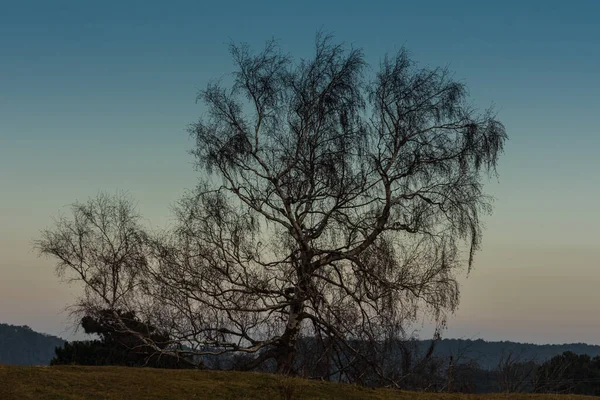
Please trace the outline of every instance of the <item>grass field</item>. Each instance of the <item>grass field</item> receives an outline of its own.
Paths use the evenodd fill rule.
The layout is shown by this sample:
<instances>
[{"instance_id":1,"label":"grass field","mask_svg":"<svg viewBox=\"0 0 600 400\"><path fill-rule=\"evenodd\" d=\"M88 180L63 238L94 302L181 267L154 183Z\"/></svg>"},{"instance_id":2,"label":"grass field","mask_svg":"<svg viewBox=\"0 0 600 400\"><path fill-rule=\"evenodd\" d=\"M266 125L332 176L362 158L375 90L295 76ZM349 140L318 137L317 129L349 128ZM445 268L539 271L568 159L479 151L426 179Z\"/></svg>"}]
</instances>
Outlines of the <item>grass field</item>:
<instances>
[{"instance_id":1,"label":"grass field","mask_svg":"<svg viewBox=\"0 0 600 400\"><path fill-rule=\"evenodd\" d=\"M116 367L88 367L72 366L50 367L21 367L0 365L0 400L20 399L75 399L79 400L98 399L210 399L288 399L292 400L317 399L413 399L417 400L436 399L485 399L489 400L554 399L562 400L579 399L591 399L593 397L565 395L535 395L505 394L471 395L419 393L390 390L376 390L350 385L286 378L274 375L253 373L233 372L170 370Z\"/></svg>"}]
</instances>

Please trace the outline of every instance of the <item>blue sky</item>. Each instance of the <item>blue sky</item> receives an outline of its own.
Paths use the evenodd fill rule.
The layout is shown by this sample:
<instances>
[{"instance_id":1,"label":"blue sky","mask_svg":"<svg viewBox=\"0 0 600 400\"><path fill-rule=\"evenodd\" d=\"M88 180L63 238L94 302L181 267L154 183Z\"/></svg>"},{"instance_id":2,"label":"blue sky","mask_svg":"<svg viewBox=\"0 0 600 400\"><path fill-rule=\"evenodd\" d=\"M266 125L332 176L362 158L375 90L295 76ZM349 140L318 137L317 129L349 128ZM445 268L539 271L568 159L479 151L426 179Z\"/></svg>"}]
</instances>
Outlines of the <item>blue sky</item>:
<instances>
[{"instance_id":1,"label":"blue sky","mask_svg":"<svg viewBox=\"0 0 600 400\"><path fill-rule=\"evenodd\" d=\"M600 28L597 21L600 3L594 0L567 3L560 1L499 2L463 1L396 2L332 1L272 2L127 1L1 1L0 24L0 274L0 321L29 325L39 330L67 335L64 309L78 289L57 283L50 260L38 259L30 247L39 230L51 224L51 217L75 200L83 200L101 190L128 189L151 224L163 226L169 222L169 205L196 182L193 160L186 152L194 145L184 130L203 110L194 101L198 89L233 70L226 48L229 41L247 41L257 49L270 37L278 38L282 47L296 57L309 56L316 31L322 28L363 51L375 67L384 54L406 46L422 66L450 65L457 79L468 85L473 103L484 108L494 104L511 137L499 167L500 178L489 183L488 189L496 198L494 215L486 219L483 250L477 257L474 271L463 282L461 309L450 319L447 335L538 342L584 341L599 344L600 323L593 319L600 296L595 286L600 280L600 258L598 197L600 193L600 134L596 116L600 107Z\"/></svg>"}]
</instances>

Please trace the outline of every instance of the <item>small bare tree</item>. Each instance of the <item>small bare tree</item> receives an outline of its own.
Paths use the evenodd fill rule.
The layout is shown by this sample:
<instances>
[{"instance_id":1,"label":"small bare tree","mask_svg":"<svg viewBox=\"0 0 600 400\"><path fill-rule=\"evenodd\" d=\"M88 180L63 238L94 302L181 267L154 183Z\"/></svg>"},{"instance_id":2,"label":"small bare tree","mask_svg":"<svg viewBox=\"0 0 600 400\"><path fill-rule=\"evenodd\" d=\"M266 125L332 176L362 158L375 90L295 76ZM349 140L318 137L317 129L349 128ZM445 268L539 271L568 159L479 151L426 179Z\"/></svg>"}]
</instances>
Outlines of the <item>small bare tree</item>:
<instances>
[{"instance_id":1,"label":"small bare tree","mask_svg":"<svg viewBox=\"0 0 600 400\"><path fill-rule=\"evenodd\" d=\"M130 317L138 311L145 322L156 319L149 316L156 305L156 299L147 297L148 287L155 284L148 282L145 272L148 267L152 241L141 223L142 219L129 195L122 193L112 195L102 192L85 202L76 202L71 205L71 217L61 216L55 220L53 228L42 231L40 239L34 243L40 255L52 257L57 260L56 271L58 276L68 282L82 283L83 294L71 307L72 315L85 318L105 322L115 333L128 334L138 338L138 348L131 348L132 353L142 351L150 358L159 359L163 355L169 355L168 359L189 364L193 359L180 360L181 356L189 355L181 349L181 342L168 340L168 327L161 325L157 326L156 332L147 330L149 325Z\"/></svg>"},{"instance_id":2,"label":"small bare tree","mask_svg":"<svg viewBox=\"0 0 600 400\"><path fill-rule=\"evenodd\" d=\"M506 393L525 392L533 391L533 381L536 371L537 365L534 357L526 358L522 352L518 354L511 350L502 353L498 363L496 373L499 386L501 391Z\"/></svg>"},{"instance_id":3,"label":"small bare tree","mask_svg":"<svg viewBox=\"0 0 600 400\"><path fill-rule=\"evenodd\" d=\"M41 238L35 242L35 246L41 255L52 257L57 260L56 273L68 282L82 282L84 291L80 299L73 305L75 313L101 317L106 310L129 310L137 293L136 289L140 282L141 267L147 263L146 235L140 223L140 216L136 211L132 200L124 192L114 196L104 193L100 193L86 202L77 202L71 205L71 218L63 216L56 219L53 228L42 231Z\"/></svg>"},{"instance_id":4,"label":"small bare tree","mask_svg":"<svg viewBox=\"0 0 600 400\"><path fill-rule=\"evenodd\" d=\"M170 335L196 354L246 353L254 355L247 368L274 363L279 373L296 373L296 346L302 335L316 338L327 350L325 371L339 377L368 358L364 344L404 338L405 329L423 312L443 326L446 313L455 309L459 296L455 270L464 264L470 268L480 243L480 213L490 211L489 199L482 190L482 174L493 173L506 137L504 129L491 112L478 113L468 104L465 86L454 81L446 69L419 69L404 50L382 61L378 73L370 77L361 51L333 43L331 36L317 35L314 57L295 63L271 41L256 55L245 45L230 46L236 68L230 88L213 82L197 97L206 105L206 116L189 129L198 143L194 151L202 176L196 190L190 192L175 208L179 223L175 231L147 241L147 258L135 259L143 282L135 301L128 304L140 315L169 331ZM44 241L43 252L57 256L62 264L79 272L79 253L63 255L60 242L55 252ZM87 275L78 273L87 286L91 285ZM382 369L374 365L374 372L383 374Z\"/></svg>"}]
</instances>

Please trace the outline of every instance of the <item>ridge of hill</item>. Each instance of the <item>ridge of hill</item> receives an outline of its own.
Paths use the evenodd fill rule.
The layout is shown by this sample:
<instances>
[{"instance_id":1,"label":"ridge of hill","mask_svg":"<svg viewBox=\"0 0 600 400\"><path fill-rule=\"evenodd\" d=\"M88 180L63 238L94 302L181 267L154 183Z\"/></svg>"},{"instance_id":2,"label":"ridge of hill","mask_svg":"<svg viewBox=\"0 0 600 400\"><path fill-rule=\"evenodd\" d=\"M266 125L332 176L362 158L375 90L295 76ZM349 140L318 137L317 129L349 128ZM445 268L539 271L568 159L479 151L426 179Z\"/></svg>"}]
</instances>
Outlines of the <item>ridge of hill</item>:
<instances>
[{"instance_id":1,"label":"ridge of hill","mask_svg":"<svg viewBox=\"0 0 600 400\"><path fill-rule=\"evenodd\" d=\"M21 365L48 365L50 361L53 357L55 348L62 345L66 342L58 337L33 331L29 326L18 326L0 323L0 364Z\"/></svg>"},{"instance_id":2,"label":"ridge of hill","mask_svg":"<svg viewBox=\"0 0 600 400\"><path fill-rule=\"evenodd\" d=\"M564 352L569 351L578 354L586 354L593 358L594 357L600 355L600 346L581 343L549 344L542 344L522 343L507 341L486 341L482 339L473 340L467 339L443 339L436 342L434 354L443 357L453 356L455 363L459 363L468 362L472 360L477 362L481 368L489 370L496 368L500 359L512 353L513 360L516 356L522 361L533 361L537 363L542 363L551 358ZM418 342L422 353L428 348L431 342L430 340L423 340Z\"/></svg>"},{"instance_id":3,"label":"ridge of hill","mask_svg":"<svg viewBox=\"0 0 600 400\"><path fill-rule=\"evenodd\" d=\"M600 346L581 343L549 344L542 344L522 343L507 341L486 341L482 339L473 340L469 339L443 339L436 342L434 355L441 357L453 356L454 361L458 364L475 360L481 368L489 370L496 368L500 359L510 353L521 360L526 361L530 360L541 363L566 351L578 354L586 354L591 357L600 356ZM55 347L64 346L65 340L55 336L36 332L27 326L18 326L0 323L0 364L15 365L47 365L54 356ZM416 342L421 353L425 353L431 342L430 340L420 340Z\"/></svg>"}]
</instances>

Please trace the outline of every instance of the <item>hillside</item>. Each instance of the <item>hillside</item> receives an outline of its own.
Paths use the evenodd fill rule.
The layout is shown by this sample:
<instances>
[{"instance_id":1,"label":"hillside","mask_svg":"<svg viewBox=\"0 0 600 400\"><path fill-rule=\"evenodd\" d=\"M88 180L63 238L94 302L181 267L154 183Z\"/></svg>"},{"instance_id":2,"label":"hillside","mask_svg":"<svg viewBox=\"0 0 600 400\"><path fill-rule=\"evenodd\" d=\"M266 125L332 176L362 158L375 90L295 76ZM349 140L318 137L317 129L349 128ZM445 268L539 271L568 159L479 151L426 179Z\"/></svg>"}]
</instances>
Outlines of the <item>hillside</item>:
<instances>
[{"instance_id":1,"label":"hillside","mask_svg":"<svg viewBox=\"0 0 600 400\"><path fill-rule=\"evenodd\" d=\"M443 358L452 355L457 363L476 361L482 369L495 369L502 355L511 352L522 360L533 360L538 363L542 362L566 351L570 351L577 354L586 354L592 357L600 355L600 346L580 343L553 345L540 345L505 341L499 342L489 342L484 340L442 339L436 345L434 354ZM26 326L17 326L0 323L0 364L15 365L47 365L54 356L55 347L64 345L64 339L53 336L36 332ZM428 340L418 341L419 353L425 353L430 344Z\"/></svg>"},{"instance_id":2,"label":"hillside","mask_svg":"<svg viewBox=\"0 0 600 400\"><path fill-rule=\"evenodd\" d=\"M48 365L54 354L55 347L64 345L64 340L57 337L36 332L27 326L17 326L0 323L0 364L23 365Z\"/></svg>"},{"instance_id":3,"label":"hillside","mask_svg":"<svg viewBox=\"0 0 600 400\"><path fill-rule=\"evenodd\" d=\"M494 342L482 340L445 339L437 341L434 354L438 356L447 357L453 355L455 362L461 363L473 360L477 361L481 368L488 369L495 369L501 357L509 352L518 357L523 361L532 360L538 363L541 363L555 356L567 351L577 354L586 354L592 357L600 355L600 346L581 343L559 344L545 344L541 345L526 343L521 343L506 341ZM419 341L420 352L424 353L431 342L429 340Z\"/></svg>"},{"instance_id":4,"label":"hillside","mask_svg":"<svg viewBox=\"0 0 600 400\"><path fill-rule=\"evenodd\" d=\"M118 367L86 367L76 366L54 367L24 367L0 365L0 399L46 400L53 399L79 400L88 399L145 399L298 399L371 399L376 400L479 399L499 400L550 399L561 400L590 399L594 397L567 395L510 395L500 394L478 395L443 394L405 392L383 389L375 390L357 386L286 378L273 375L255 373L150 369Z\"/></svg>"}]
</instances>

